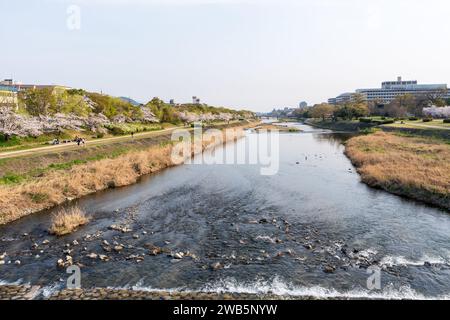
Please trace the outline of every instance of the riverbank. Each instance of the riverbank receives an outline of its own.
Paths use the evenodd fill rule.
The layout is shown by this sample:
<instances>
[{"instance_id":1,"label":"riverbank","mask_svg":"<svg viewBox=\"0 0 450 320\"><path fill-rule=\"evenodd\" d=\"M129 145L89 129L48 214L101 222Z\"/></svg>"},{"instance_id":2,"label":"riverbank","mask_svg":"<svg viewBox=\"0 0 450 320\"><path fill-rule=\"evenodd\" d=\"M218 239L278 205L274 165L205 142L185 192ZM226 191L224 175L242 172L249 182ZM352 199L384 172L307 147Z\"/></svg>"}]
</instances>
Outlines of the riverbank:
<instances>
[{"instance_id":1,"label":"riverbank","mask_svg":"<svg viewBox=\"0 0 450 320\"><path fill-rule=\"evenodd\" d=\"M353 121L314 121L313 119L309 119L305 121L305 123L314 127L318 128L331 130L341 132L351 132L360 133L370 132L375 129L379 129L386 132L396 133L397 132L407 135L411 135L450 140L450 130L443 126L442 128L425 126L427 125L413 127L407 123L403 124L399 121L393 124L380 125L373 122L371 123L361 122L357 120Z\"/></svg>"},{"instance_id":2,"label":"riverbank","mask_svg":"<svg viewBox=\"0 0 450 320\"><path fill-rule=\"evenodd\" d=\"M372 123L365 123L357 121L315 121L311 119L305 120L305 124L318 128L322 129L326 129L341 132L357 132L366 130L375 127L376 125Z\"/></svg>"},{"instance_id":3,"label":"riverbank","mask_svg":"<svg viewBox=\"0 0 450 320\"><path fill-rule=\"evenodd\" d=\"M154 173L175 165L171 162L171 157L173 145L169 134L154 140L140 141L140 143L133 141L123 144L109 146L100 152L94 148L80 148L72 153L53 154L31 159L25 158L4 163L2 166L11 166L7 170L15 169L16 174L8 179L0 188L0 225L16 220L24 216L47 209L102 190L130 185L136 183L141 176ZM220 129L232 128L237 130L249 127L249 122L220 126ZM213 146L205 143L202 146L202 151ZM61 156L66 160L60 161Z\"/></svg>"},{"instance_id":4,"label":"riverbank","mask_svg":"<svg viewBox=\"0 0 450 320\"><path fill-rule=\"evenodd\" d=\"M346 154L357 168L363 182L374 188L379 188L394 194L417 200L443 208L450 211L450 161L450 146L448 141L428 137L402 136L398 134L382 132L377 132L373 134L352 138L346 144Z\"/></svg>"},{"instance_id":5,"label":"riverbank","mask_svg":"<svg viewBox=\"0 0 450 320\"><path fill-rule=\"evenodd\" d=\"M229 300L294 300L315 300L319 299L311 296L294 297L292 296L280 296L268 294L232 293L197 292L191 291L155 291L123 289L100 288L88 289L75 289L71 290L67 289L56 291L48 295L43 295L43 288L38 286L22 285L0 285L0 300L40 300L44 299L49 300Z\"/></svg>"}]
</instances>

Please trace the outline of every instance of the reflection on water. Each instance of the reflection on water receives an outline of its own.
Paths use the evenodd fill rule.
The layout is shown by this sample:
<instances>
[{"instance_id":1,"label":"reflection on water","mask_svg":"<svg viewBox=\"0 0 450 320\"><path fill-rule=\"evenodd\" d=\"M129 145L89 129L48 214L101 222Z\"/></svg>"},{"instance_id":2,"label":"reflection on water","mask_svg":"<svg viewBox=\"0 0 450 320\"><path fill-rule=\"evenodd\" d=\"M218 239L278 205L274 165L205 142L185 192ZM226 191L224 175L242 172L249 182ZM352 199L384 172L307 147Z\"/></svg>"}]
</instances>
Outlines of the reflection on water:
<instances>
[{"instance_id":1,"label":"reflection on water","mask_svg":"<svg viewBox=\"0 0 450 320\"><path fill-rule=\"evenodd\" d=\"M280 170L275 176L262 176L257 165L188 165L170 169L156 175L144 178L134 186L99 193L77 202L93 216L93 221L83 229L68 237L56 238L46 234L50 217L48 213L37 214L0 228L1 235L0 252L8 252L7 260L21 259L21 265L7 264L0 267L0 279L11 282L18 280L44 285L58 284L67 275L56 267L56 261L67 254L69 248L74 261L82 264L82 284L86 287L96 286L199 289L306 294L325 296L426 297L448 297L450 290L450 216L442 211L366 187L360 180L349 160L344 156L342 143L348 136L299 124L288 124L299 127L304 133L285 133L280 135ZM382 291L369 292L366 287L368 266L382 267ZM107 229L113 224L129 226L133 232L125 233ZM105 262L87 257L92 252L106 255L110 261ZM167 253L154 256L148 255L151 246L163 248ZM108 251L104 239L112 247L119 244L125 248L120 252ZM181 259L171 257L170 252L188 255ZM51 242L47 245L41 243L47 239ZM80 245L71 245L76 239Z\"/></svg>"}]
</instances>

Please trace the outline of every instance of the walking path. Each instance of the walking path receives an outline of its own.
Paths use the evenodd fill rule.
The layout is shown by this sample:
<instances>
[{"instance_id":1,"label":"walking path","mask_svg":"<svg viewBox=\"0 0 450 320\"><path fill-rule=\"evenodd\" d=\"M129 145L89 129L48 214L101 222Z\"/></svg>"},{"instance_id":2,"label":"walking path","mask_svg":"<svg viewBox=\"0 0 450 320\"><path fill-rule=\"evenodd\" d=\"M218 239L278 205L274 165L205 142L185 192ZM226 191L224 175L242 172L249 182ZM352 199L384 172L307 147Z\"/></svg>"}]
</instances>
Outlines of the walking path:
<instances>
[{"instance_id":1,"label":"walking path","mask_svg":"<svg viewBox=\"0 0 450 320\"><path fill-rule=\"evenodd\" d=\"M83 148L83 146L78 146L76 142L71 142L71 143L56 145L47 146L29 149L15 151L5 152L0 153L0 159L14 158L24 156L44 154L48 153L65 151L72 150L79 148ZM106 138L86 141L86 146L92 146L103 145L111 143L121 142L128 141L135 139L142 139L150 137L153 137L173 132L174 130L187 127L174 127L171 128L155 131L134 134L134 138L130 135L117 137Z\"/></svg>"},{"instance_id":2,"label":"walking path","mask_svg":"<svg viewBox=\"0 0 450 320\"><path fill-rule=\"evenodd\" d=\"M408 123L406 124L419 127L435 129L439 129L450 130L450 127L440 126L428 125L424 124L412 123Z\"/></svg>"}]
</instances>

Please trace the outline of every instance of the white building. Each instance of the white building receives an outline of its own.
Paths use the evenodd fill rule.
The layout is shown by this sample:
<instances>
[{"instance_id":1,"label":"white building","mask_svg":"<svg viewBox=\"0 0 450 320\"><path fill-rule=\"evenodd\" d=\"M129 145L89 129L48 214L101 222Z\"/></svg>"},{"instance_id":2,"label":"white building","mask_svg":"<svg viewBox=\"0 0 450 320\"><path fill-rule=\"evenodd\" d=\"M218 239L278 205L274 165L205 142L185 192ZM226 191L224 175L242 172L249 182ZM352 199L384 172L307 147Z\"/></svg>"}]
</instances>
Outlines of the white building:
<instances>
[{"instance_id":1,"label":"white building","mask_svg":"<svg viewBox=\"0 0 450 320\"><path fill-rule=\"evenodd\" d=\"M383 82L381 89L359 89L355 91L365 96L368 101L378 101L381 103L387 104L394 100L396 97L404 95L409 94L416 96L431 95L440 95L444 98L450 97L448 88L446 84L418 84L417 80L411 81L402 81L402 77L398 77L397 81L393 81Z\"/></svg>"},{"instance_id":2,"label":"white building","mask_svg":"<svg viewBox=\"0 0 450 320\"><path fill-rule=\"evenodd\" d=\"M192 99L193 100L193 104L200 104L201 102L200 98L196 97L198 96L193 96Z\"/></svg>"},{"instance_id":3,"label":"white building","mask_svg":"<svg viewBox=\"0 0 450 320\"><path fill-rule=\"evenodd\" d=\"M18 101L17 90L8 86L0 85L0 107L2 106L6 106L15 108L17 111L18 107Z\"/></svg>"},{"instance_id":4,"label":"white building","mask_svg":"<svg viewBox=\"0 0 450 320\"><path fill-rule=\"evenodd\" d=\"M381 88L365 89L360 89L356 90L356 94L360 94L368 101L376 101L382 104L387 104L394 100L396 97L408 94L416 96L427 96L432 95L437 96L442 95L442 98L450 98L450 91L447 86L447 84L418 84L418 81L414 80L410 81L403 81L401 77L398 77L397 81L391 81L383 82ZM335 98L329 99L329 104L338 104L349 101L355 93L346 93Z\"/></svg>"},{"instance_id":5,"label":"white building","mask_svg":"<svg viewBox=\"0 0 450 320\"><path fill-rule=\"evenodd\" d=\"M332 98L328 99L328 103L332 105L337 105L345 103L350 102L352 101L355 94L356 93L344 93L335 98Z\"/></svg>"}]
</instances>

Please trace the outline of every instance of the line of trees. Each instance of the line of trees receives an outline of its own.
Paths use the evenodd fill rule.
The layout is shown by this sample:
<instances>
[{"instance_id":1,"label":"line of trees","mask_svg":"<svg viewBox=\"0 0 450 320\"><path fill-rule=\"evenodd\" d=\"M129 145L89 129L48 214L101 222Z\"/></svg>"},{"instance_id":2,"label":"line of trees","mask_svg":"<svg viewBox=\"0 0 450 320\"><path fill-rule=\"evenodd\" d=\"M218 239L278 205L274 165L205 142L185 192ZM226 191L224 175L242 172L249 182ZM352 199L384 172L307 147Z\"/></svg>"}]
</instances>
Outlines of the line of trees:
<instances>
[{"instance_id":1,"label":"line of trees","mask_svg":"<svg viewBox=\"0 0 450 320\"><path fill-rule=\"evenodd\" d=\"M298 118L319 118L323 120L335 120L339 119L348 120L356 119L369 116L382 116L386 117L399 118L411 116L420 117L429 115L424 113L424 109L434 106L440 108L450 104L450 99L444 99L444 93L435 92L430 94L417 96L409 94L402 95L397 97L387 105L377 101L373 101L369 103L365 100L364 96L360 94L355 94L351 100L339 105L331 105L326 103L318 104L310 108L299 108L294 111L294 116Z\"/></svg>"}]
</instances>

